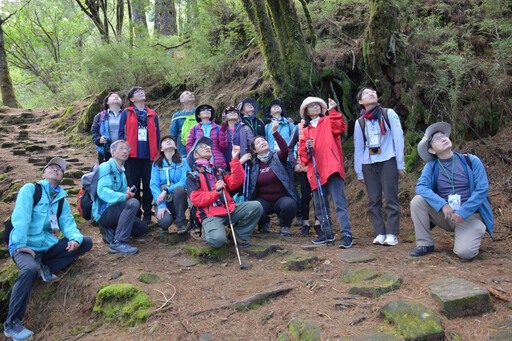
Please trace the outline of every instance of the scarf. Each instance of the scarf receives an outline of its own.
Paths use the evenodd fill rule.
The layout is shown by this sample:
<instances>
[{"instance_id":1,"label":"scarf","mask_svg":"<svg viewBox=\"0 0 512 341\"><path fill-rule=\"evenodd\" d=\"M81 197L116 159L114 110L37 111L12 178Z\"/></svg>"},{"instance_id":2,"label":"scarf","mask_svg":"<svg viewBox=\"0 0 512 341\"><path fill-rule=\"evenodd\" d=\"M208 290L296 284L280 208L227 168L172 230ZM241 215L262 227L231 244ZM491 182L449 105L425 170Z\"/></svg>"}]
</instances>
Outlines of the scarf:
<instances>
[{"instance_id":1,"label":"scarf","mask_svg":"<svg viewBox=\"0 0 512 341\"><path fill-rule=\"evenodd\" d=\"M378 120L378 121L380 125L382 135L386 135L386 129L384 121L382 118L382 114L383 114L382 108L380 104L378 104L371 109L367 111L365 110L361 110L361 114L365 119L370 120Z\"/></svg>"},{"instance_id":2,"label":"scarf","mask_svg":"<svg viewBox=\"0 0 512 341\"><path fill-rule=\"evenodd\" d=\"M270 159L271 155L271 154L269 151L267 154L263 156L259 155L257 155L257 157L260 161L264 163L268 163Z\"/></svg>"},{"instance_id":3,"label":"scarf","mask_svg":"<svg viewBox=\"0 0 512 341\"><path fill-rule=\"evenodd\" d=\"M310 121L310 125L314 127L315 129L321 117L319 115L316 119L313 119Z\"/></svg>"},{"instance_id":4,"label":"scarf","mask_svg":"<svg viewBox=\"0 0 512 341\"><path fill-rule=\"evenodd\" d=\"M139 123L139 127L146 127L148 123L147 112L145 107L143 111L140 110L136 107L134 105L134 111L137 117L138 123Z\"/></svg>"},{"instance_id":5,"label":"scarf","mask_svg":"<svg viewBox=\"0 0 512 341\"><path fill-rule=\"evenodd\" d=\"M196 160L195 163L200 166L207 166L212 167L213 165L213 163L211 161L207 160Z\"/></svg>"}]
</instances>

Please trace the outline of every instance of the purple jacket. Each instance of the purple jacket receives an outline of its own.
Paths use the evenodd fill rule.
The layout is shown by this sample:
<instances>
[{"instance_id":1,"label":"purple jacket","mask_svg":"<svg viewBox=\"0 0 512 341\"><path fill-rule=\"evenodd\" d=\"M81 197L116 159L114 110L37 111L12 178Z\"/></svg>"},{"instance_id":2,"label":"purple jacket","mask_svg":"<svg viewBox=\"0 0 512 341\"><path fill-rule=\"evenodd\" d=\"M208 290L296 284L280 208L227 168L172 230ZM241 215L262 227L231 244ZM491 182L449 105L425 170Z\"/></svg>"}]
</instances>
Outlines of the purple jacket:
<instances>
[{"instance_id":1,"label":"purple jacket","mask_svg":"<svg viewBox=\"0 0 512 341\"><path fill-rule=\"evenodd\" d=\"M219 146L219 140L218 131L220 127L214 122L212 120L212 128L210 134L210 138L213 143L212 153L214 160L215 166L219 168L226 169L227 165ZM186 147L187 153L191 150L194 143L196 139L204 135L204 133L200 123L196 124L198 125L193 126L190 130L187 141Z\"/></svg>"}]
</instances>

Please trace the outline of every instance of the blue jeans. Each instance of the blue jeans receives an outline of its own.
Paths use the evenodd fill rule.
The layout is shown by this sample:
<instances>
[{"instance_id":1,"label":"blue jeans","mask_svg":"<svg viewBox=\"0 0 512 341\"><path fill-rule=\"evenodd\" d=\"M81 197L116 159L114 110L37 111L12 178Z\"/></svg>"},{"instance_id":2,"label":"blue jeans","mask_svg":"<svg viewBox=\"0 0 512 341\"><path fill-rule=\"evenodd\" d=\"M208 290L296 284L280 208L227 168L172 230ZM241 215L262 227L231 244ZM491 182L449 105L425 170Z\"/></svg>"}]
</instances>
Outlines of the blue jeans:
<instances>
[{"instance_id":1,"label":"blue jeans","mask_svg":"<svg viewBox=\"0 0 512 341\"><path fill-rule=\"evenodd\" d=\"M338 173L335 173L330 176L325 184L321 186L323 193L323 201L324 205L321 205L322 202L319 188L313 191L315 211L316 216L321 223L323 232L332 234L332 222L330 214L330 208L328 196L329 195L333 202L338 220L341 230L341 236L352 236L352 234L347 202L344 189L344 182ZM327 212L327 217L324 216ZM324 213L324 206L326 211Z\"/></svg>"}]
</instances>

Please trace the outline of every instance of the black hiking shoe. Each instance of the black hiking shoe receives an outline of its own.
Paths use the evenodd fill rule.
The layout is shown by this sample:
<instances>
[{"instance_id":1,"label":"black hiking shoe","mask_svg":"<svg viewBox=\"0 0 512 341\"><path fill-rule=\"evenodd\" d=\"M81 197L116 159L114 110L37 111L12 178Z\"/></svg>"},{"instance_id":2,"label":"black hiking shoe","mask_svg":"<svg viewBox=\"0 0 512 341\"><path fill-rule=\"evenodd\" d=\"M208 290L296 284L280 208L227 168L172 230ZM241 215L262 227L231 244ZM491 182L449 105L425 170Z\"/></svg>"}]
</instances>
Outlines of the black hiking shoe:
<instances>
[{"instance_id":1,"label":"black hiking shoe","mask_svg":"<svg viewBox=\"0 0 512 341\"><path fill-rule=\"evenodd\" d=\"M300 235L302 237L307 237L309 236L310 226L308 225L303 225L301 230Z\"/></svg>"},{"instance_id":2,"label":"black hiking shoe","mask_svg":"<svg viewBox=\"0 0 512 341\"><path fill-rule=\"evenodd\" d=\"M353 244L352 236L343 236L340 243L339 248L347 249L351 247Z\"/></svg>"},{"instance_id":3,"label":"black hiking shoe","mask_svg":"<svg viewBox=\"0 0 512 341\"><path fill-rule=\"evenodd\" d=\"M417 257L426 255L427 254L434 252L434 247L433 245L431 246L418 246L412 250L411 249L410 255L413 256Z\"/></svg>"},{"instance_id":4,"label":"black hiking shoe","mask_svg":"<svg viewBox=\"0 0 512 341\"><path fill-rule=\"evenodd\" d=\"M312 243L317 245L322 244L334 244L335 240L334 236L325 237L327 236L325 235L320 235L320 236L312 240Z\"/></svg>"}]
</instances>

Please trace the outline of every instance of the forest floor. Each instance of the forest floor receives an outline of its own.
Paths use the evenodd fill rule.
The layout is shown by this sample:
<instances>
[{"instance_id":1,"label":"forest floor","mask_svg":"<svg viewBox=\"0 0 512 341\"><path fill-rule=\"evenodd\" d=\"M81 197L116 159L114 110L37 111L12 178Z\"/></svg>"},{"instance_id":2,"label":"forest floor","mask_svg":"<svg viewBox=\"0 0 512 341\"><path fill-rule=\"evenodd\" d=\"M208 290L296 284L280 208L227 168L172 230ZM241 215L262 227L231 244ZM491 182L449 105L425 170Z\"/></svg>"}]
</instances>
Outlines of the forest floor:
<instances>
[{"instance_id":1,"label":"forest floor","mask_svg":"<svg viewBox=\"0 0 512 341\"><path fill-rule=\"evenodd\" d=\"M293 227L291 238L279 237L278 226L274 224L270 235L255 233L251 240L254 245L277 244L284 249L260 260L247 257L246 251L241 250L243 261L253 263L250 270L239 269L233 245L228 246L232 253L227 260L185 267L176 264L180 259L187 258L184 248L188 246L203 246L199 238L192 238L176 245L165 243L154 227L147 236L132 241L140 251L136 256L111 255L97 228L80 220L79 226L83 234L91 236L94 243L92 250L58 275L58 280L48 283L37 280L32 291L30 303L23 324L34 331L37 340L275 340L295 316L320 323L323 340L356 339L370 330L380 332L393 330L379 314L379 308L398 299L414 300L439 313L447 339L487 340L498 332L496 323L512 318L512 237L512 184L511 175L512 145L509 140L512 130L508 127L494 137L480 140L457 146L457 150L477 154L486 165L490 183L490 192L496 223L494 240L485 234L479 257L468 263L461 263L452 251L454 236L438 228L434 230L437 251L429 256L413 259L408 253L415 247L413 227L409 212L409 205L420 170L409 174L399 182L402 219L398 247L372 246L373 232L367 211L367 199L363 185L355 180L352 160L346 160L347 180L346 188L355 246L347 250L338 249L339 227L334 218L337 243L334 247L321 247L311 251L302 250L301 245L310 245L310 238L299 237L300 227ZM23 184L40 180L42 167L48 156L62 156L68 160L68 172L87 169L98 160L92 145L82 150L68 144L66 135L49 127L61 115L59 111L11 109L0 113L2 131L0 141L1 146L0 219L7 218L14 206L15 193L7 194L13 183ZM145 323L131 328L118 326L98 319L92 311L98 290L113 283L131 283L143 289L153 301L155 311L169 298L167 307L152 314ZM492 296L494 311L480 316L449 320L441 314L440 307L429 293L428 286L432 281L447 276L455 276L501 292L502 299ZM403 281L400 289L373 299L358 296L349 300L349 285L340 280L342 270L349 268L374 268L399 275ZM263 291L278 289L284 287L293 288L288 294L246 311L227 309L194 314L208 309L227 305ZM314 255L320 258L312 269L296 272L286 270L286 260L291 254ZM378 257L375 262L364 264L347 264L342 258L355 253L373 254ZM142 284L137 278L144 272L159 276L160 282L153 284ZM345 310L338 310L334 305L348 301L353 304ZM12 259L0 260L0 268L10 264ZM79 179L75 179L73 185L63 187L79 189ZM68 196L70 204L76 204L76 193ZM121 276L113 279L114 272L120 272ZM161 121L170 121L170 117L160 117Z\"/></svg>"}]
</instances>

